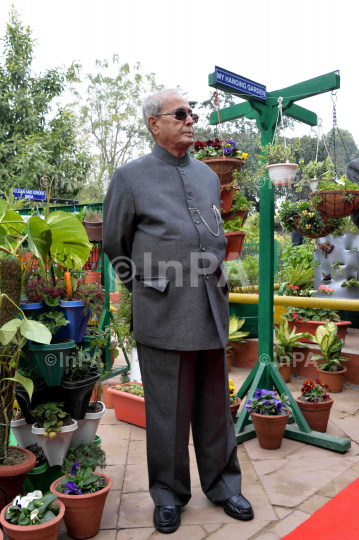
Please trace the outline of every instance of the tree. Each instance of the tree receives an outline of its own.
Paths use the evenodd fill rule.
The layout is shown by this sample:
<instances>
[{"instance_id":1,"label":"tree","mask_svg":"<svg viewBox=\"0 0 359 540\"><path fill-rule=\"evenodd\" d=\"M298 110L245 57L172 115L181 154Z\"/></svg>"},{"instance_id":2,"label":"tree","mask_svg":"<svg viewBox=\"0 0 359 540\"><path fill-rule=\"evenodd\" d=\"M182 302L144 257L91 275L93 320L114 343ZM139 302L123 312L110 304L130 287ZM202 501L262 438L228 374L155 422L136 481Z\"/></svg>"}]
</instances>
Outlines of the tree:
<instances>
[{"instance_id":1,"label":"tree","mask_svg":"<svg viewBox=\"0 0 359 540\"><path fill-rule=\"evenodd\" d=\"M80 94L76 93L80 108L80 123L84 136L90 143L92 149L96 152L95 165L90 178L84 187L82 194L85 198L94 197L98 200L102 200L109 182L116 168L123 165L135 157L139 157L147 152L152 141L151 137L142 118L141 105L146 96L159 90L164 87L156 84L154 74L144 75L140 73L141 65L137 62L131 71L128 64L119 65L119 55L114 55L112 59L112 65L117 67L117 73L115 77L108 75L109 65L108 61L96 60L96 66L101 70L95 75L87 75L89 83L86 93L85 100L82 100Z\"/></svg>"},{"instance_id":2,"label":"tree","mask_svg":"<svg viewBox=\"0 0 359 540\"><path fill-rule=\"evenodd\" d=\"M62 68L49 69L44 74L36 75L31 70L35 41L32 37L32 29L23 26L15 9L11 9L3 44L3 61L0 65L0 185L2 190L8 191L14 187L32 189L45 189L45 175L52 184L52 196L71 198L75 197L90 168L91 162L90 156L77 136L77 121L71 106L61 107L51 116L53 99L61 96L67 83L77 82L80 65L73 63L68 69Z\"/></svg>"}]
</instances>

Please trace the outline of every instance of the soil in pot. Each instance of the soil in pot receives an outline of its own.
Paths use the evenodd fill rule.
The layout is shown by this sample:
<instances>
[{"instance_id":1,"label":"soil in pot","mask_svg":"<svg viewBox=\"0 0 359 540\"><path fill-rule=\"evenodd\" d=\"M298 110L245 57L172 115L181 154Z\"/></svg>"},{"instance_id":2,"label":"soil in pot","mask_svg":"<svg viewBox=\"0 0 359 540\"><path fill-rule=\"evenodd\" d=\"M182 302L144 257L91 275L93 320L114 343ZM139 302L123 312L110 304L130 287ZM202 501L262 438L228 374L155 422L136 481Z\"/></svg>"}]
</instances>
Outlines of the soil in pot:
<instances>
[{"instance_id":1,"label":"soil in pot","mask_svg":"<svg viewBox=\"0 0 359 540\"><path fill-rule=\"evenodd\" d=\"M284 363L279 365L278 369L285 383L289 383L290 382L291 372L291 364L289 363Z\"/></svg>"},{"instance_id":2,"label":"soil in pot","mask_svg":"<svg viewBox=\"0 0 359 540\"><path fill-rule=\"evenodd\" d=\"M330 414L330 410L334 402L333 398L326 401L315 403L299 400L301 399L296 398L296 401L303 415L308 423L310 428L314 431L322 432L326 432Z\"/></svg>"},{"instance_id":3,"label":"soil in pot","mask_svg":"<svg viewBox=\"0 0 359 540\"><path fill-rule=\"evenodd\" d=\"M235 421L236 417L241 401L238 397L237 400L237 402L233 404L230 405L231 414L232 414L233 421Z\"/></svg>"},{"instance_id":4,"label":"soil in pot","mask_svg":"<svg viewBox=\"0 0 359 540\"><path fill-rule=\"evenodd\" d=\"M319 374L319 377L323 384L328 384L331 393L339 393L343 391L344 377L347 369L343 367L343 370L334 372L330 371L326 371L322 370L317 366L317 370Z\"/></svg>"},{"instance_id":5,"label":"soil in pot","mask_svg":"<svg viewBox=\"0 0 359 540\"><path fill-rule=\"evenodd\" d=\"M112 480L108 475L101 473L93 473L105 478L107 486L101 490L90 494L80 495L69 495L58 492L56 489L61 479L55 481L50 487L50 491L58 496L58 499L66 506L66 511L64 519L68 534L72 538L80 540L91 538L97 534L99 530L102 516L107 496L113 484Z\"/></svg>"},{"instance_id":6,"label":"soil in pot","mask_svg":"<svg viewBox=\"0 0 359 540\"><path fill-rule=\"evenodd\" d=\"M7 507L11 505L12 502L3 509L0 516L0 521L7 536L8 540L57 540L59 528L65 512L65 507L62 502L57 500L54 504L60 505L60 512L54 519L46 523L42 523L41 525L27 525L29 526L14 525L6 521L5 514Z\"/></svg>"},{"instance_id":7,"label":"soil in pot","mask_svg":"<svg viewBox=\"0 0 359 540\"><path fill-rule=\"evenodd\" d=\"M34 468L36 464L36 458L30 451L16 446L9 446L9 451L8 464L0 466L0 485L6 492L8 501L12 501L21 491L26 474ZM5 506L5 498L4 493L0 490L0 510Z\"/></svg>"},{"instance_id":8,"label":"soil in pot","mask_svg":"<svg viewBox=\"0 0 359 540\"><path fill-rule=\"evenodd\" d=\"M255 429L259 444L262 448L272 450L280 448L289 416L289 414L283 415L262 415L255 413L250 413Z\"/></svg>"},{"instance_id":9,"label":"soil in pot","mask_svg":"<svg viewBox=\"0 0 359 540\"><path fill-rule=\"evenodd\" d=\"M93 390L96 384L100 379L100 374L98 372L84 381L70 382L63 380L62 383L62 387L64 390L63 398L65 402L65 411L69 413L74 420L81 420L85 417L86 411L90 401Z\"/></svg>"}]
</instances>

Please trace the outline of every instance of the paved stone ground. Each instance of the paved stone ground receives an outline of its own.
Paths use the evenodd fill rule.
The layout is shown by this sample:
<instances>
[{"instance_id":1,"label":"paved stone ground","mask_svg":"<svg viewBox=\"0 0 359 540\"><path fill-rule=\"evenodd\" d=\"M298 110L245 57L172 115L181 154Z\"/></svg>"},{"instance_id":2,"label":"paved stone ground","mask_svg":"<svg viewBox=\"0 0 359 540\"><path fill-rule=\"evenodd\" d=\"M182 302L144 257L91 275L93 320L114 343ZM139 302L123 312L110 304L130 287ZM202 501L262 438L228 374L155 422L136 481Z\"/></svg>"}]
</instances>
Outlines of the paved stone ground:
<instances>
[{"instance_id":1,"label":"paved stone ground","mask_svg":"<svg viewBox=\"0 0 359 540\"><path fill-rule=\"evenodd\" d=\"M240 539L279 540L304 521L314 512L359 476L359 388L347 385L343 393L333 395L335 400L332 410L328 430L329 434L351 437L353 447L344 455L284 438L280 450L270 451L261 449L256 438L238 446L238 454L243 476L243 494L253 503L255 518L250 522L239 522L225 515L221 506L211 503L203 494L200 485L192 439L189 447L191 462L192 498L182 512L182 524L178 531L169 537L173 540L200 540L207 538L214 540L226 540L231 537ZM145 430L116 420L114 410L109 410L102 420L98 432L103 442L102 447L107 453L107 472L113 479L114 485L108 496L99 534L96 538L100 540L152 540L163 536L154 529L152 524L153 504L148 492L148 481L147 476ZM250 371L242 368L232 368L230 376L238 389ZM294 397L299 395L303 379L293 378L288 386ZM59 540L68 540L64 526L59 535Z\"/></svg>"}]
</instances>

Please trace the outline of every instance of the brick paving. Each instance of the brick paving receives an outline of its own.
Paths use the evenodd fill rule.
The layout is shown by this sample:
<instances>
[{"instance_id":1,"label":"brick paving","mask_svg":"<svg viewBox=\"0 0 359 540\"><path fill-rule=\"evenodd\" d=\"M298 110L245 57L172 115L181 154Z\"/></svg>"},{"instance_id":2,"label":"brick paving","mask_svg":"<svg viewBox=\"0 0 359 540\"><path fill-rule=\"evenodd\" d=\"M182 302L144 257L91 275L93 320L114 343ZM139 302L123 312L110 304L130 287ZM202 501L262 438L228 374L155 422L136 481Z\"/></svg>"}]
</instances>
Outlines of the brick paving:
<instances>
[{"instance_id":1,"label":"brick paving","mask_svg":"<svg viewBox=\"0 0 359 540\"><path fill-rule=\"evenodd\" d=\"M106 451L108 465L105 471L113 478L114 485L109 494L97 540L151 540L164 536L176 540L201 540L207 538L214 540L226 540L231 537L243 540L278 540L290 532L345 487L359 476L359 387L346 385L343 393L333 395L334 401L327 433L352 438L352 448L345 455L284 438L282 446L279 450L271 451L261 449L256 438L238 446L238 454L243 476L243 494L253 503L255 518L250 522L239 522L225 515L220 505L215 505L206 498L201 489L192 441L189 448L191 463L192 498L182 512L182 526L171 536L159 534L152 525L153 504L148 492L145 430L116 420L114 410L108 410L100 425L98 432L102 439L102 448ZM230 376L238 389L250 370L233 367ZM288 387L295 398L299 395L303 379L293 377ZM69 540L63 524L58 539Z\"/></svg>"}]
</instances>

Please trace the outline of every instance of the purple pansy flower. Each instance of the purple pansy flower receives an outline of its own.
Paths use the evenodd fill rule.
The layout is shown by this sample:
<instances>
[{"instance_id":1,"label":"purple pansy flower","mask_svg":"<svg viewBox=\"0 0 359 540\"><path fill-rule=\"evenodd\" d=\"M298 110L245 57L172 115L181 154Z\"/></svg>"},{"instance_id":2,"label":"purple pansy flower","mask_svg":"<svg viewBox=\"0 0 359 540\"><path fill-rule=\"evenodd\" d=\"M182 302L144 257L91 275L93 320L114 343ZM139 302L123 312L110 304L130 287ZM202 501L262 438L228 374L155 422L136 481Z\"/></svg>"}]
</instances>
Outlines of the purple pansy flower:
<instances>
[{"instance_id":1,"label":"purple pansy flower","mask_svg":"<svg viewBox=\"0 0 359 540\"><path fill-rule=\"evenodd\" d=\"M231 148L228 148L224 149L224 154L228 156L229 155L231 154L232 150Z\"/></svg>"},{"instance_id":2,"label":"purple pansy flower","mask_svg":"<svg viewBox=\"0 0 359 540\"><path fill-rule=\"evenodd\" d=\"M78 487L76 483L70 481L65 484L64 487L67 488L64 492L65 494L69 494L82 495L82 493L80 489Z\"/></svg>"},{"instance_id":3,"label":"purple pansy flower","mask_svg":"<svg viewBox=\"0 0 359 540\"><path fill-rule=\"evenodd\" d=\"M71 476L76 476L76 473L79 468L80 470L80 463L77 461L75 461L71 469Z\"/></svg>"}]
</instances>

